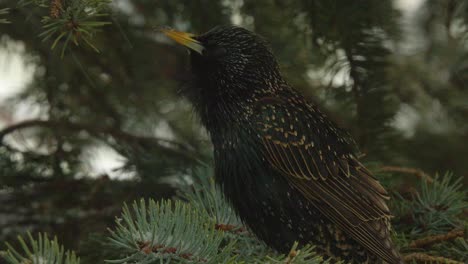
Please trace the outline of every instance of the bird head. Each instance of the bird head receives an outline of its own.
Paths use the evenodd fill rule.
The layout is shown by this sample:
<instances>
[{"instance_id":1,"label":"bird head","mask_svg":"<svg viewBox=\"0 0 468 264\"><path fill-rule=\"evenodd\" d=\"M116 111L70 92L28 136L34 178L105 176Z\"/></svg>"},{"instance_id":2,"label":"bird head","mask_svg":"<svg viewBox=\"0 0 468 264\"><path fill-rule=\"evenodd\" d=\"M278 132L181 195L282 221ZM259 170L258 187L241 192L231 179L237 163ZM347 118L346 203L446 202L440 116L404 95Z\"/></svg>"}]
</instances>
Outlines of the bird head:
<instances>
[{"instance_id":1,"label":"bird head","mask_svg":"<svg viewBox=\"0 0 468 264\"><path fill-rule=\"evenodd\" d=\"M203 34L198 35L167 29L162 30L167 36L189 49L191 54L192 72L208 86L220 89L229 88L234 88L224 86L234 86L238 88L255 87L259 84L270 83L277 79L281 78L276 60L266 42L259 36L243 28L234 26L219 26Z\"/></svg>"}]
</instances>

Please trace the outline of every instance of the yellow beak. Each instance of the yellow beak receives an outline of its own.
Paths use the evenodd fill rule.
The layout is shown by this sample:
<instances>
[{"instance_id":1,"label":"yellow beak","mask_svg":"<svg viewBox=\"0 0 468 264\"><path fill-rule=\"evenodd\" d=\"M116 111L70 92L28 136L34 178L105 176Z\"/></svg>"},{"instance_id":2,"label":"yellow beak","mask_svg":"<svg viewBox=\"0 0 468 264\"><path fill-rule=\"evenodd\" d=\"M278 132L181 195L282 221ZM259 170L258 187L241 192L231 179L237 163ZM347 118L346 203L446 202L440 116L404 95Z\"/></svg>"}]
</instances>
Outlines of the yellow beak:
<instances>
[{"instance_id":1,"label":"yellow beak","mask_svg":"<svg viewBox=\"0 0 468 264\"><path fill-rule=\"evenodd\" d=\"M164 34L178 43L201 54L202 54L203 50L205 49L201 43L193 38L195 36L194 34L178 31L171 29L161 29L161 30Z\"/></svg>"}]
</instances>

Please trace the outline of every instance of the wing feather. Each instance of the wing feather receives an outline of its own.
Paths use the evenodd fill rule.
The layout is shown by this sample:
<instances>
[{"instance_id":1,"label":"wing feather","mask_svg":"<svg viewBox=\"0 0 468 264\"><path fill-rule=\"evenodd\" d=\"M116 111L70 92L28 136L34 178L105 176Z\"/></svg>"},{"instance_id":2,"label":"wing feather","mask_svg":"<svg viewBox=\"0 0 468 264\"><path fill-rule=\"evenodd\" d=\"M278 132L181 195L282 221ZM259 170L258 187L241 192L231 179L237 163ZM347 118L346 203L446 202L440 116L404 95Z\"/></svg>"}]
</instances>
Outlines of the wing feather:
<instances>
[{"instance_id":1,"label":"wing feather","mask_svg":"<svg viewBox=\"0 0 468 264\"><path fill-rule=\"evenodd\" d=\"M301 104L301 99L297 98L293 101L280 100L270 101L260 107L261 111L256 115L258 127L258 131L262 131L262 141L265 157L272 167L286 177L289 182L323 214L362 245L379 257L391 263L399 263L399 257L392 245L389 233L389 220L391 216L385 201L388 199L388 194L378 181L371 174L353 155L350 147L341 139L338 131L317 109L313 109L305 103Z\"/></svg>"}]
</instances>

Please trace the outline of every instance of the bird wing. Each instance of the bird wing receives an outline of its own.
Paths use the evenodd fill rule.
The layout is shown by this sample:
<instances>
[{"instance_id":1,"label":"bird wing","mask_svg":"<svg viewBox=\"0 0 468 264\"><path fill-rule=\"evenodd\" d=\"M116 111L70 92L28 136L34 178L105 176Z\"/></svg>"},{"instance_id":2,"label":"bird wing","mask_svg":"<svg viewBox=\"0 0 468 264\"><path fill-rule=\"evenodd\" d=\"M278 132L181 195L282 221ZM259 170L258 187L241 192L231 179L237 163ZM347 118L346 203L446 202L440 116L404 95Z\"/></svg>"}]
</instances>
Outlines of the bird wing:
<instances>
[{"instance_id":1,"label":"bird wing","mask_svg":"<svg viewBox=\"0 0 468 264\"><path fill-rule=\"evenodd\" d=\"M322 214L333 222L341 229L374 254L391 263L399 263L399 257L392 244L389 233L389 224L390 212L385 202L388 198L387 192L373 176L353 155L351 149L336 126L332 123L315 107L308 104L301 97L294 97L286 99L277 98L264 98L258 101L255 108L254 115L258 131L264 147L264 156L272 167L286 177L289 183L293 186L319 210Z\"/></svg>"}]
</instances>

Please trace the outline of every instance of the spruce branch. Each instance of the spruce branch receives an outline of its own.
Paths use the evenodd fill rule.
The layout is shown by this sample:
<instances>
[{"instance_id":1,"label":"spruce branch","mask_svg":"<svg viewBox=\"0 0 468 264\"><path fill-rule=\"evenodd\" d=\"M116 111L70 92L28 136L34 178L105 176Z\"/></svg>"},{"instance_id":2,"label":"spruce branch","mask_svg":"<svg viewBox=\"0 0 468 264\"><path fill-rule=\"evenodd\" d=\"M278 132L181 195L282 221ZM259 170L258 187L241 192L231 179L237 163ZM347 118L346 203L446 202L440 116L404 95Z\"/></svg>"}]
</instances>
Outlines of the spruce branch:
<instances>
[{"instance_id":1,"label":"spruce branch","mask_svg":"<svg viewBox=\"0 0 468 264\"><path fill-rule=\"evenodd\" d=\"M204 211L207 215L211 217L219 230L224 230L228 231L242 229L242 223L231 206L226 200L223 193L218 189L212 176L212 171L210 167L206 166L202 167L198 167L194 170L193 177L194 182L193 185L186 186L184 191L179 194L188 201L198 210Z\"/></svg>"},{"instance_id":2,"label":"spruce branch","mask_svg":"<svg viewBox=\"0 0 468 264\"><path fill-rule=\"evenodd\" d=\"M415 202L422 208L421 213L423 213L430 217L428 220L432 220L433 229L444 230L443 226L450 227L450 226L455 227L460 224L457 220L463 209L467 207L468 204L466 200L466 190L464 190L461 182L462 178L453 179L453 174L447 173L440 178L436 175L436 180L430 186L426 181L422 181L420 193L416 196Z\"/></svg>"},{"instance_id":3,"label":"spruce branch","mask_svg":"<svg viewBox=\"0 0 468 264\"><path fill-rule=\"evenodd\" d=\"M330 73L347 73L348 78L345 83L332 92L337 96L346 96L347 107L353 109L354 121L349 125L362 151L373 155L382 153L382 149L393 135L390 122L396 111L396 107L392 95L386 70L390 65L390 59L391 51L386 43L391 42L391 36L395 35L396 22L394 15L395 11L391 1L373 1L367 0L345 6L337 1L312 1L308 0L301 3L307 11L307 16L312 33L313 42L318 46L318 50L327 58L334 58L335 62L330 64ZM379 107L379 111L374 110Z\"/></svg>"},{"instance_id":4,"label":"spruce branch","mask_svg":"<svg viewBox=\"0 0 468 264\"><path fill-rule=\"evenodd\" d=\"M4 9L0 9L0 20L0 24L6 24L10 23L7 19L3 18L1 18L1 16L8 14L10 9L8 8L2 8Z\"/></svg>"},{"instance_id":5,"label":"spruce branch","mask_svg":"<svg viewBox=\"0 0 468 264\"><path fill-rule=\"evenodd\" d=\"M19 0L18 3L18 7L27 7L29 5L33 5L31 4L38 6L38 7L47 8L49 5L50 0Z\"/></svg>"},{"instance_id":6,"label":"spruce branch","mask_svg":"<svg viewBox=\"0 0 468 264\"><path fill-rule=\"evenodd\" d=\"M394 225L397 231L409 234L411 239L415 239L425 235L441 234L462 226L462 221L459 217L468 204L466 200L466 193L461 182L462 178L454 178L451 173L447 173L440 177L436 175L432 184L430 184L425 180L420 180L419 190L408 200L395 192L396 198L393 202L395 217Z\"/></svg>"},{"instance_id":7,"label":"spruce branch","mask_svg":"<svg viewBox=\"0 0 468 264\"><path fill-rule=\"evenodd\" d=\"M49 239L46 234L39 233L38 238L34 239L30 233L28 233L29 243L27 243L20 235L18 238L24 253L20 253L16 250L8 243L6 243L7 247L7 252L1 252L0 256L4 258L9 264L41 263L68 264L79 264L80 260L73 251L65 251L63 246L59 245L56 237L52 240Z\"/></svg>"},{"instance_id":8,"label":"spruce branch","mask_svg":"<svg viewBox=\"0 0 468 264\"><path fill-rule=\"evenodd\" d=\"M197 211L188 204L178 201L173 202L169 200L157 202L151 200L147 202L142 200L134 203L131 210L126 204L123 210L122 217L116 221L117 227L111 231L111 243L125 254L121 259L107 260L111 263L152 263L156 261L178 263L192 262L199 263L221 263L234 258L233 249L233 243L223 244L223 232L215 230L214 226L203 212Z\"/></svg>"},{"instance_id":9,"label":"spruce branch","mask_svg":"<svg viewBox=\"0 0 468 264\"><path fill-rule=\"evenodd\" d=\"M49 4L49 15L42 18L42 22L44 30L39 36L43 41L52 40L51 50L62 44L61 55L63 57L66 50L69 44L74 43L77 47L81 42L92 48L95 52L99 52L98 48L92 43L92 39L95 35L102 27L112 23L101 19L107 15L110 0L73 0L65 2L58 0L51 0Z\"/></svg>"},{"instance_id":10,"label":"spruce branch","mask_svg":"<svg viewBox=\"0 0 468 264\"><path fill-rule=\"evenodd\" d=\"M409 245L409 247L416 248L421 248L430 246L434 244L439 243L446 241L452 240L458 237L463 237L465 233L464 230L459 229L455 229L445 234L429 236L419 239L412 241Z\"/></svg>"},{"instance_id":11,"label":"spruce branch","mask_svg":"<svg viewBox=\"0 0 468 264\"><path fill-rule=\"evenodd\" d=\"M404 256L403 259L405 262L410 263L414 261L414 262L419 263L436 263L455 264L463 264L465 263L459 261L453 260L449 258L444 257L434 256L428 254L422 253L411 253Z\"/></svg>"},{"instance_id":12,"label":"spruce branch","mask_svg":"<svg viewBox=\"0 0 468 264\"><path fill-rule=\"evenodd\" d=\"M77 123L73 122L36 119L29 120L25 120L9 126L0 130L0 143L2 142L5 136L18 130L34 127L40 127L54 129L61 129L77 133L81 131L85 131L96 137L102 137L108 135L122 142L133 144L145 143L146 144L154 144L164 150L188 159L191 160L197 160L194 156L190 154L191 147L175 141L153 137L139 136L128 133L114 127L103 127L90 124Z\"/></svg>"},{"instance_id":13,"label":"spruce branch","mask_svg":"<svg viewBox=\"0 0 468 264\"><path fill-rule=\"evenodd\" d=\"M438 252L442 253L441 254L441 255L462 261L466 263L468 262L468 240L465 235L465 237L458 237L451 241L447 241L443 243L435 244L431 249L431 251ZM466 230L465 233L466 235Z\"/></svg>"},{"instance_id":14,"label":"spruce branch","mask_svg":"<svg viewBox=\"0 0 468 264\"><path fill-rule=\"evenodd\" d=\"M197 211L204 212L210 219L216 230L223 232L226 241L230 241L235 242L235 251L239 256L239 260L247 260L253 257L260 258L264 258L267 254L271 253L267 246L252 235L239 218L232 207L227 201L223 193L215 183L211 168L207 166L202 166L195 169L193 175L193 184L185 187L180 195L192 205Z\"/></svg>"}]
</instances>

